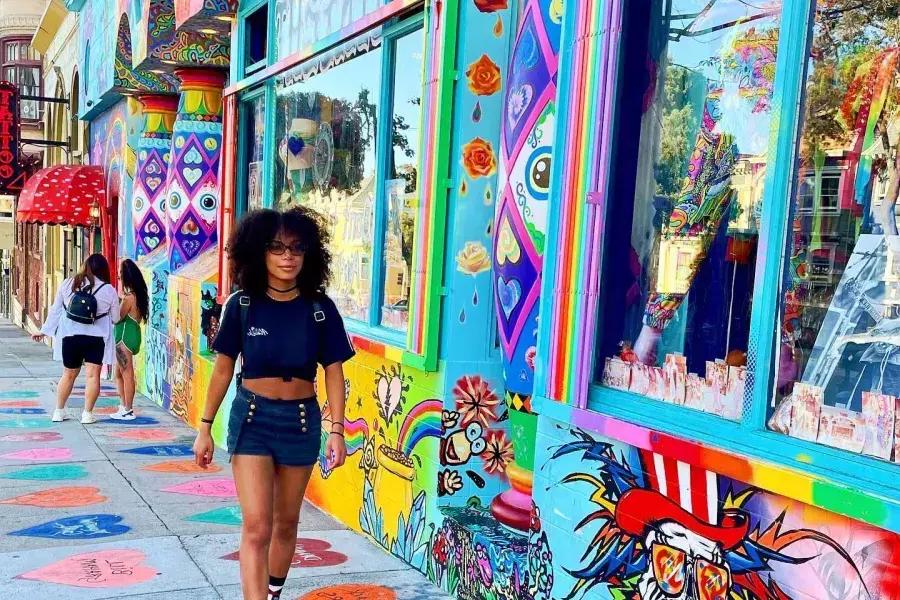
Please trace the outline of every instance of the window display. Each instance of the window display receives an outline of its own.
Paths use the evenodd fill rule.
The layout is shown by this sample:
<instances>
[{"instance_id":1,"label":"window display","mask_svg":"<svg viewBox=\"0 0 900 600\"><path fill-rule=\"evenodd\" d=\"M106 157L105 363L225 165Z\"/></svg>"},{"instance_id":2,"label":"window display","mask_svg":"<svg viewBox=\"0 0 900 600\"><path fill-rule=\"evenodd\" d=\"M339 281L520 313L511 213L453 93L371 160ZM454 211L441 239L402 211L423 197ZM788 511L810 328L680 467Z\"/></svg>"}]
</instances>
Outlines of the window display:
<instances>
[{"instance_id":1,"label":"window display","mask_svg":"<svg viewBox=\"0 0 900 600\"><path fill-rule=\"evenodd\" d=\"M900 32L896 25L896 10L877 3L854 4L838 11L829 3L820 2L816 12L805 90L806 95L798 153L797 183L791 208L780 300L778 367L769 425L773 430L851 452L900 462L898 451L900 378L900 240L896 207L900 183Z\"/></svg>"},{"instance_id":2,"label":"window display","mask_svg":"<svg viewBox=\"0 0 900 600\"><path fill-rule=\"evenodd\" d=\"M370 46L356 45L353 52L336 55L299 68L283 77L276 102L276 132L278 143L275 185L277 208L282 210L299 203L316 209L328 219L332 235L333 275L329 293L344 317L367 321L371 299L371 264L373 245L376 184L376 138L380 96L382 61L380 39Z\"/></svg>"},{"instance_id":3,"label":"window display","mask_svg":"<svg viewBox=\"0 0 900 600\"><path fill-rule=\"evenodd\" d=\"M244 149L246 164L245 178L246 194L246 209L251 210L263 208L263 171L265 115L265 100L262 94L244 102L244 117L251 126L246 127L245 132Z\"/></svg>"},{"instance_id":4,"label":"window display","mask_svg":"<svg viewBox=\"0 0 900 600\"><path fill-rule=\"evenodd\" d=\"M687 0L679 2L654 2L649 24L647 79L639 93L643 98L641 121L633 126L639 138L633 163L622 162L617 169L634 169L628 195L614 194L606 220L624 225L606 229L602 281L616 283L601 286L600 370L603 384L735 420L742 419L747 376L746 360L764 178L766 170L781 9L779 2L751 3L729 0L711 3L704 0ZM627 123L619 136L629 135Z\"/></svg>"}]
</instances>

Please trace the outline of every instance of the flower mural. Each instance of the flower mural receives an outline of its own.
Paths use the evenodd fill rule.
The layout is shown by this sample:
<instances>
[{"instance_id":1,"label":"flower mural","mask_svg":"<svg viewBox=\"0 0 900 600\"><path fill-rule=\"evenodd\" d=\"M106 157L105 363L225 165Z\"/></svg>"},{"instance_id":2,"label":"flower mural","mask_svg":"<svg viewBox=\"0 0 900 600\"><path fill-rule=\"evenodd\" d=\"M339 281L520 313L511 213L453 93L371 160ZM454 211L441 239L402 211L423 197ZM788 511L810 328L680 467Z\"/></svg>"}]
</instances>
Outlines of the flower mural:
<instances>
[{"instance_id":1,"label":"flower mural","mask_svg":"<svg viewBox=\"0 0 900 600\"><path fill-rule=\"evenodd\" d=\"M488 252L484 245L480 242L466 242L465 246L456 256L457 267L459 271L473 276L489 270L491 266L491 260Z\"/></svg>"},{"instance_id":2,"label":"flower mural","mask_svg":"<svg viewBox=\"0 0 900 600\"><path fill-rule=\"evenodd\" d=\"M500 475L504 473L507 467L512 461L514 456L512 443L508 439L505 432L501 431L492 431L487 435L486 442L487 447L482 456L486 472L493 475Z\"/></svg>"},{"instance_id":3,"label":"flower mural","mask_svg":"<svg viewBox=\"0 0 900 600\"><path fill-rule=\"evenodd\" d=\"M502 82L499 66L484 53L479 59L471 64L468 68L466 74L470 91L477 96L487 96L495 94L500 91Z\"/></svg>"},{"instance_id":4,"label":"flower mural","mask_svg":"<svg viewBox=\"0 0 900 600\"><path fill-rule=\"evenodd\" d=\"M484 13L491 13L507 9L508 7L508 0L474 0L474 4L478 10Z\"/></svg>"},{"instance_id":5,"label":"flower mural","mask_svg":"<svg viewBox=\"0 0 900 600\"><path fill-rule=\"evenodd\" d=\"M468 175L473 178L486 177L493 175L496 171L497 167L497 161L495 152L491 143L479 137L478 136L463 146L462 159L462 163Z\"/></svg>"},{"instance_id":6,"label":"flower mural","mask_svg":"<svg viewBox=\"0 0 900 600\"><path fill-rule=\"evenodd\" d=\"M489 428L496 419L495 408L500 401L488 382L479 375L468 375L459 379L453 391L462 425L467 425L477 420L484 428Z\"/></svg>"}]
</instances>

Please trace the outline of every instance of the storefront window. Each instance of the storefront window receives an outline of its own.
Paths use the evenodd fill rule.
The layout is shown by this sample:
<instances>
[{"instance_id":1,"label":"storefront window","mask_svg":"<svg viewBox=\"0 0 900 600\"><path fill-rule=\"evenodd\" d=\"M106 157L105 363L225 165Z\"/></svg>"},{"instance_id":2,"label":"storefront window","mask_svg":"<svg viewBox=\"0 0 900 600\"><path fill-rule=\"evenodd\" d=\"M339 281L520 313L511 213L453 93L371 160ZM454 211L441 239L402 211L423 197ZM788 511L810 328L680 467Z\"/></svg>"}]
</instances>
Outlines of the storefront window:
<instances>
[{"instance_id":1,"label":"storefront window","mask_svg":"<svg viewBox=\"0 0 900 600\"><path fill-rule=\"evenodd\" d=\"M387 215L384 245L382 323L386 327L405 331L409 320L410 285L412 272L413 240L418 201L419 147L419 124L421 116L422 72L422 31L418 30L397 39L394 47L396 68L394 73L393 90L392 129L390 160L386 185Z\"/></svg>"},{"instance_id":2,"label":"storefront window","mask_svg":"<svg viewBox=\"0 0 900 600\"><path fill-rule=\"evenodd\" d=\"M778 370L768 427L798 438L888 460L900 461L900 365L900 237L898 233L897 203L900 180L900 37L895 8L879 3L854 3L838 10L830 3L820 2L815 15L812 46L809 56L794 195L791 207L780 299Z\"/></svg>"},{"instance_id":3,"label":"storefront window","mask_svg":"<svg viewBox=\"0 0 900 600\"><path fill-rule=\"evenodd\" d=\"M649 51L635 67L647 70L647 77L629 76L625 84L636 101L629 106L642 106L639 119L631 107L618 136L623 149L633 143L632 157L617 164L617 179L626 181L610 201L605 238L598 375L604 385L739 421L744 411L746 365L764 179L766 170L781 4L776 2L685 0L669 2L654 1L649 23L630 26L645 33L640 43Z\"/></svg>"},{"instance_id":4,"label":"storefront window","mask_svg":"<svg viewBox=\"0 0 900 600\"><path fill-rule=\"evenodd\" d=\"M246 158L245 176L246 186L246 209L251 210L263 207L263 178L264 156L265 104L265 95L259 95L243 102L244 116L248 124L244 131L245 138L244 142L245 146L243 151Z\"/></svg>"},{"instance_id":5,"label":"storefront window","mask_svg":"<svg viewBox=\"0 0 900 600\"><path fill-rule=\"evenodd\" d=\"M329 293L345 317L368 322L371 299L371 267L373 247L376 186L376 135L380 108L382 49L380 44L366 52L362 52L331 67L323 61L288 74L278 92L277 113L276 207L283 210L295 204L302 204L315 209L326 217L331 227L333 260L333 277Z\"/></svg>"}]
</instances>

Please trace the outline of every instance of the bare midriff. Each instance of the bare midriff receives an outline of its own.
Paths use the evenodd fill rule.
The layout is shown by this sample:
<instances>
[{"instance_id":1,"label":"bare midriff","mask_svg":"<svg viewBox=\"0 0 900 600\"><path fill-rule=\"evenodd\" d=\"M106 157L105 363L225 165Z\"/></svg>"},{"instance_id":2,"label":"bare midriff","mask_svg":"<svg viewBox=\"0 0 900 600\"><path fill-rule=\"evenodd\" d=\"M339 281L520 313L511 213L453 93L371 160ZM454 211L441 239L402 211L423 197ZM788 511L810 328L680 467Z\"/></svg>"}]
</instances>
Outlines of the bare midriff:
<instances>
[{"instance_id":1,"label":"bare midriff","mask_svg":"<svg viewBox=\"0 0 900 600\"><path fill-rule=\"evenodd\" d=\"M303 379L295 378L286 381L282 378L272 377L244 379L242 383L243 387L251 392L272 400L295 400L309 398L315 396L316 392L314 383Z\"/></svg>"}]
</instances>

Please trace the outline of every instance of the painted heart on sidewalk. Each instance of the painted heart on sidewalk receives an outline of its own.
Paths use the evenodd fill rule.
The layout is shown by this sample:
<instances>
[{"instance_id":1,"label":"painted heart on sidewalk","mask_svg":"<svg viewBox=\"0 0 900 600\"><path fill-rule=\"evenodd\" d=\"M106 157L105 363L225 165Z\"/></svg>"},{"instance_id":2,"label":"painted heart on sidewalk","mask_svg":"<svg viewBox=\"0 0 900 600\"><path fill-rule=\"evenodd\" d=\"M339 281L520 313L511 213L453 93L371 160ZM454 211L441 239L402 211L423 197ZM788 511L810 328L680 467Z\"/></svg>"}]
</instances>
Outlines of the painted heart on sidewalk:
<instances>
[{"instance_id":1,"label":"painted heart on sidewalk","mask_svg":"<svg viewBox=\"0 0 900 600\"><path fill-rule=\"evenodd\" d=\"M164 488L161 491L181 494L224 498L237 496L235 485L233 479L220 478L222 479L211 479L191 481Z\"/></svg>"},{"instance_id":2,"label":"painted heart on sidewalk","mask_svg":"<svg viewBox=\"0 0 900 600\"><path fill-rule=\"evenodd\" d=\"M0 441L13 442L51 442L61 440L63 436L57 432L46 432L32 432L8 434L0 437Z\"/></svg>"},{"instance_id":3,"label":"painted heart on sidewalk","mask_svg":"<svg viewBox=\"0 0 900 600\"><path fill-rule=\"evenodd\" d=\"M39 396L39 393L35 391L4 391L0 393L0 399L16 399L35 398Z\"/></svg>"},{"instance_id":4,"label":"painted heart on sidewalk","mask_svg":"<svg viewBox=\"0 0 900 600\"><path fill-rule=\"evenodd\" d=\"M196 464L195 460L179 460L177 461L167 461L153 464L142 467L141 470L164 473L185 474L210 474L219 472L223 469L219 465L211 464L205 469Z\"/></svg>"},{"instance_id":5,"label":"painted heart on sidewalk","mask_svg":"<svg viewBox=\"0 0 900 600\"><path fill-rule=\"evenodd\" d=\"M0 459L9 459L33 461L67 460L72 458L72 451L68 448L58 448L53 447L49 448L36 448L26 449L0 454Z\"/></svg>"},{"instance_id":6,"label":"painted heart on sidewalk","mask_svg":"<svg viewBox=\"0 0 900 600\"><path fill-rule=\"evenodd\" d=\"M80 507L105 502L107 498L99 493L99 488L86 486L82 487L65 487L53 488L9 498L4 500L0 500L0 504L13 505L27 505L45 508Z\"/></svg>"},{"instance_id":7,"label":"painted heart on sidewalk","mask_svg":"<svg viewBox=\"0 0 900 600\"><path fill-rule=\"evenodd\" d=\"M144 446L122 450L119 452L153 456L193 456L193 452L192 448L186 445L152 445L150 446Z\"/></svg>"},{"instance_id":8,"label":"painted heart on sidewalk","mask_svg":"<svg viewBox=\"0 0 900 600\"><path fill-rule=\"evenodd\" d=\"M196 514L185 518L185 520L190 521L227 525L233 525L238 526L242 524L242 518L241 511L239 506L227 506Z\"/></svg>"},{"instance_id":9,"label":"painted heart on sidewalk","mask_svg":"<svg viewBox=\"0 0 900 600\"><path fill-rule=\"evenodd\" d=\"M18 578L78 587L95 588L115 588L131 586L150 580L160 574L156 570L143 564L146 558L142 552L130 549L113 549L74 555L35 570L19 575Z\"/></svg>"},{"instance_id":10,"label":"painted heart on sidewalk","mask_svg":"<svg viewBox=\"0 0 900 600\"><path fill-rule=\"evenodd\" d=\"M0 428L23 428L34 429L43 428L48 425L48 421L45 419L27 419L19 418L17 419L8 419L0 420Z\"/></svg>"},{"instance_id":11,"label":"painted heart on sidewalk","mask_svg":"<svg viewBox=\"0 0 900 600\"><path fill-rule=\"evenodd\" d=\"M367 584L342 584L329 586L321 588L308 592L297 600L396 600L397 596L395 592L391 589L383 586Z\"/></svg>"},{"instance_id":12,"label":"painted heart on sidewalk","mask_svg":"<svg viewBox=\"0 0 900 600\"><path fill-rule=\"evenodd\" d=\"M4 401L0 401L0 407L15 408L36 407L40 406L39 402L31 400L8 400Z\"/></svg>"},{"instance_id":13,"label":"painted heart on sidewalk","mask_svg":"<svg viewBox=\"0 0 900 600\"><path fill-rule=\"evenodd\" d=\"M124 517L118 515L104 514L88 514L61 518L23 529L11 532L7 535L48 538L53 539L94 539L114 536L124 534L132 529L128 526L120 524Z\"/></svg>"},{"instance_id":14,"label":"painted heart on sidewalk","mask_svg":"<svg viewBox=\"0 0 900 600\"><path fill-rule=\"evenodd\" d=\"M323 540L311 538L297 538L295 553L290 567L330 567L345 563L349 558L342 553L331 550L331 544ZM220 557L225 560L239 560L239 551Z\"/></svg>"},{"instance_id":15,"label":"painted heart on sidewalk","mask_svg":"<svg viewBox=\"0 0 900 600\"><path fill-rule=\"evenodd\" d=\"M137 416L132 420L122 420L106 419L98 421L98 424L111 425L126 425L131 426L154 425L159 424L158 420L151 417L143 416Z\"/></svg>"},{"instance_id":16,"label":"painted heart on sidewalk","mask_svg":"<svg viewBox=\"0 0 900 600\"><path fill-rule=\"evenodd\" d=\"M81 465L50 465L19 470L8 472L0 476L7 479L34 480L70 480L86 478L89 472Z\"/></svg>"},{"instance_id":17,"label":"painted heart on sidewalk","mask_svg":"<svg viewBox=\"0 0 900 600\"><path fill-rule=\"evenodd\" d=\"M4 407L0 409L0 414L21 415L25 415L46 414L46 411L42 408L14 408Z\"/></svg>"},{"instance_id":18,"label":"painted heart on sidewalk","mask_svg":"<svg viewBox=\"0 0 900 600\"><path fill-rule=\"evenodd\" d=\"M155 429L149 428L147 429L140 429L129 431L114 432L109 434L110 436L125 439L140 441L174 441L175 435L171 432L164 429Z\"/></svg>"}]
</instances>

